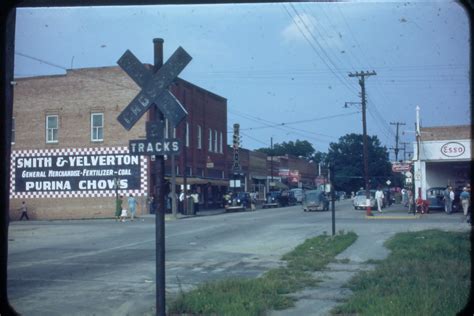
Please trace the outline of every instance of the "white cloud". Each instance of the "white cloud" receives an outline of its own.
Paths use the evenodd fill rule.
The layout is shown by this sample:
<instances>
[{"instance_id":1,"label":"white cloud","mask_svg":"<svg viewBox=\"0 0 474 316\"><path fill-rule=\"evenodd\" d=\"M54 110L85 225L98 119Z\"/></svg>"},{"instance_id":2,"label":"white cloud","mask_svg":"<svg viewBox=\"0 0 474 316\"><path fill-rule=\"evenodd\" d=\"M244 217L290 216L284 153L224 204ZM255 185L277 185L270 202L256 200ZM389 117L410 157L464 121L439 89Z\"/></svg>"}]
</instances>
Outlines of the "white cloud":
<instances>
[{"instance_id":1,"label":"white cloud","mask_svg":"<svg viewBox=\"0 0 474 316\"><path fill-rule=\"evenodd\" d=\"M285 43L304 42L310 41L312 43L317 47L321 47L325 49L329 49L344 50L344 45L341 33L335 29L333 25L330 24L328 20L318 21L314 16L304 13L293 17L293 18L289 25L285 27L281 34Z\"/></svg>"},{"instance_id":2,"label":"white cloud","mask_svg":"<svg viewBox=\"0 0 474 316\"><path fill-rule=\"evenodd\" d=\"M282 36L286 42L301 41L305 41L305 37L311 40L311 36L310 32L314 34L315 30L316 22L315 18L307 14L301 14L297 16L294 16L292 20L288 26L282 31Z\"/></svg>"}]
</instances>

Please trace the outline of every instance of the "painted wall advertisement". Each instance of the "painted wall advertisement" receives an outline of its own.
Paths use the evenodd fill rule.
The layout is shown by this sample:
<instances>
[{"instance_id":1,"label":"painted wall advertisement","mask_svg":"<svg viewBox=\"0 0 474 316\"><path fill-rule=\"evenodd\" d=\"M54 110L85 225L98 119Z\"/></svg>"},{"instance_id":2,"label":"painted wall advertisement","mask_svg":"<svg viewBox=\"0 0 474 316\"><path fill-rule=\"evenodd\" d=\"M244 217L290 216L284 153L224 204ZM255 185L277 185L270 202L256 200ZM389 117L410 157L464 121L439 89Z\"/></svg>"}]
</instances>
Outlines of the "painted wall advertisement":
<instances>
[{"instance_id":1,"label":"painted wall advertisement","mask_svg":"<svg viewBox=\"0 0 474 316\"><path fill-rule=\"evenodd\" d=\"M114 196L117 188L121 194L131 193L137 195L142 195L146 193L147 185L146 160L143 156L129 155L126 148L93 148L73 150L69 149L49 150L13 151L11 157L11 178L10 198L73 197L91 197Z\"/></svg>"}]
</instances>

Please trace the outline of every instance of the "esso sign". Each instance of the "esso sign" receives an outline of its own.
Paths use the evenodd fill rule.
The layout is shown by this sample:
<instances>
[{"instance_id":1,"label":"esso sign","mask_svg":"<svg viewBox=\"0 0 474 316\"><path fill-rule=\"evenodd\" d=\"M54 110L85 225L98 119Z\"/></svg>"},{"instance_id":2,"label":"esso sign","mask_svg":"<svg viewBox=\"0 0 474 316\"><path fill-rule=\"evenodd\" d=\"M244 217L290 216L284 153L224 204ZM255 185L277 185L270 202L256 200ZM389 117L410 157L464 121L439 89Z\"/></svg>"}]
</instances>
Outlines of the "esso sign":
<instances>
[{"instance_id":1,"label":"esso sign","mask_svg":"<svg viewBox=\"0 0 474 316\"><path fill-rule=\"evenodd\" d=\"M444 144L441 148L441 153L446 156L449 157L457 157L462 155L465 151L465 147L461 143L455 142L451 142Z\"/></svg>"}]
</instances>

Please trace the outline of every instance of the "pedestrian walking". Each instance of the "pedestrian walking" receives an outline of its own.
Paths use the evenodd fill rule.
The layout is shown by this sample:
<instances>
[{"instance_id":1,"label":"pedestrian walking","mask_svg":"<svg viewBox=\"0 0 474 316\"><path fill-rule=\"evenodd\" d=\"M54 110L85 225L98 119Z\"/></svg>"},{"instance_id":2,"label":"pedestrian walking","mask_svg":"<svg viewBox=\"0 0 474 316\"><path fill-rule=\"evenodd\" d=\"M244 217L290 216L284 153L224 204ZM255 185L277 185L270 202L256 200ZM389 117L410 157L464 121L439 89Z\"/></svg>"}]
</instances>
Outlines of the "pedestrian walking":
<instances>
[{"instance_id":1,"label":"pedestrian walking","mask_svg":"<svg viewBox=\"0 0 474 316\"><path fill-rule=\"evenodd\" d=\"M135 216L136 212L136 207L138 203L135 197L131 194L130 194L128 198L128 208L130 212L131 220L132 221L134 221Z\"/></svg>"},{"instance_id":2,"label":"pedestrian walking","mask_svg":"<svg viewBox=\"0 0 474 316\"><path fill-rule=\"evenodd\" d=\"M120 218L122 211L122 207L123 197L121 194L116 200L116 205L115 216L117 222Z\"/></svg>"},{"instance_id":3,"label":"pedestrian walking","mask_svg":"<svg viewBox=\"0 0 474 316\"><path fill-rule=\"evenodd\" d=\"M21 216L19 220L21 221L24 218L26 218L26 220L30 220L29 219L27 212L27 206L25 201L22 201L22 204L19 210L21 211Z\"/></svg>"},{"instance_id":4,"label":"pedestrian walking","mask_svg":"<svg viewBox=\"0 0 474 316\"><path fill-rule=\"evenodd\" d=\"M381 188L379 186L375 194L375 198L377 203L378 212L381 213L382 213L382 208L384 196L384 194Z\"/></svg>"},{"instance_id":5,"label":"pedestrian walking","mask_svg":"<svg viewBox=\"0 0 474 316\"><path fill-rule=\"evenodd\" d=\"M462 192L460 194L461 205L462 205L464 215L467 217L468 213L469 206L470 202L470 194L468 191L467 187L464 187Z\"/></svg>"},{"instance_id":6,"label":"pedestrian walking","mask_svg":"<svg viewBox=\"0 0 474 316\"><path fill-rule=\"evenodd\" d=\"M412 213L411 212L415 213L416 211L416 209L414 199L413 191L409 189L407 189L407 198L408 208L408 213Z\"/></svg>"},{"instance_id":7,"label":"pedestrian walking","mask_svg":"<svg viewBox=\"0 0 474 316\"><path fill-rule=\"evenodd\" d=\"M402 188L401 193L402 199L401 203L402 201L402 205L406 207L407 205L407 198L408 198L407 194L407 190L404 188Z\"/></svg>"},{"instance_id":8,"label":"pedestrian walking","mask_svg":"<svg viewBox=\"0 0 474 316\"><path fill-rule=\"evenodd\" d=\"M179 203L178 201L179 206L178 209L179 207L179 212L183 214L184 214L184 204L185 196L184 191L181 191L179 195L179 199L178 197Z\"/></svg>"}]
</instances>

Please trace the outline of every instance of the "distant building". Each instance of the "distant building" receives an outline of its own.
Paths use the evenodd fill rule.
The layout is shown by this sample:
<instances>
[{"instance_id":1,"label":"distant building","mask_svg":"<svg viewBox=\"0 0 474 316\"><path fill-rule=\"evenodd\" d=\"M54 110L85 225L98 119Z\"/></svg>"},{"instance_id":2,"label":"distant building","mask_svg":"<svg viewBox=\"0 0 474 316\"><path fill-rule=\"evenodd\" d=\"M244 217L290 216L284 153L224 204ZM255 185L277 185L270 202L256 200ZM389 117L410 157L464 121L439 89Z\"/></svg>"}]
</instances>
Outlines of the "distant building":
<instances>
[{"instance_id":1,"label":"distant building","mask_svg":"<svg viewBox=\"0 0 474 316\"><path fill-rule=\"evenodd\" d=\"M435 187L445 187L450 184L455 190L461 188L471 181L471 171L472 151L471 144L472 142L471 125L461 125L458 126L424 127L420 129L420 144L414 143L414 177L416 192L415 196L418 197L418 190L420 190L422 198L426 200L426 193L427 189Z\"/></svg>"},{"instance_id":2,"label":"distant building","mask_svg":"<svg viewBox=\"0 0 474 316\"><path fill-rule=\"evenodd\" d=\"M38 219L113 217L116 193L127 196L131 194L137 196L140 204L139 213L149 213L147 199L153 191L153 183L150 176L149 157L128 155L128 140L145 138L145 124L147 114L128 132L117 122L117 116L139 92L139 87L118 67L102 67L70 70L64 75L59 75L17 79L14 94L11 167L10 209L17 210L22 200L28 200L30 216ZM174 129L166 124L166 136L179 138L182 142L184 151L176 160L177 185L186 182L201 194L201 203L206 206L216 204L228 185L227 146L227 103L226 99L178 78L169 89L187 109L189 116ZM170 157L166 161L166 178L171 176ZM10 218L15 219L18 214L14 210Z\"/></svg>"}]
</instances>

